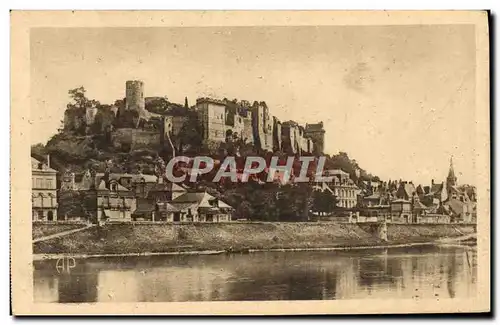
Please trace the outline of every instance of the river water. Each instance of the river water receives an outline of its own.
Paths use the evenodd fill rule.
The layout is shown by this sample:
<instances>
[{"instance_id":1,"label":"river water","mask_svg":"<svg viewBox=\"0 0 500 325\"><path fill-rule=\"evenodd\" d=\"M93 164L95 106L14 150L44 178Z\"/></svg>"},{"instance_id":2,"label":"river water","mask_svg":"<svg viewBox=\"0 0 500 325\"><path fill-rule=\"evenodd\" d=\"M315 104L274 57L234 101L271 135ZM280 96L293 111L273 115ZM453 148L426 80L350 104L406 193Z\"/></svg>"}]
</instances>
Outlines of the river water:
<instances>
[{"instance_id":1,"label":"river water","mask_svg":"<svg viewBox=\"0 0 500 325\"><path fill-rule=\"evenodd\" d=\"M154 302L199 301L290 300L376 299L385 298L417 299L464 298L474 296L476 292L476 249L468 247L431 247L353 250L347 251L270 252L227 255L131 257L119 258L93 258L76 260L73 267L73 261L43 261L34 263L34 296L36 302Z\"/></svg>"}]
</instances>

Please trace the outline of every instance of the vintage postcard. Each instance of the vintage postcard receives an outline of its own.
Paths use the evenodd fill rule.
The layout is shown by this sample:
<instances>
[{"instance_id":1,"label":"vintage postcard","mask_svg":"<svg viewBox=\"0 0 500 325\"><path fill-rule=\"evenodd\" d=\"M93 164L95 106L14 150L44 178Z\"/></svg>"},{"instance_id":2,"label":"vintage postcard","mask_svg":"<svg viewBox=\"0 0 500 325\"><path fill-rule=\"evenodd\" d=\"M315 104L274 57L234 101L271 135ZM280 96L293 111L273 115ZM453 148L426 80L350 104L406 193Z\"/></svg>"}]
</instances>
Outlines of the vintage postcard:
<instances>
[{"instance_id":1,"label":"vintage postcard","mask_svg":"<svg viewBox=\"0 0 500 325\"><path fill-rule=\"evenodd\" d=\"M490 312L490 138L488 13L479 11L111 11L12 11L11 16L11 147L11 252L12 308L14 315L262 315Z\"/></svg>"}]
</instances>

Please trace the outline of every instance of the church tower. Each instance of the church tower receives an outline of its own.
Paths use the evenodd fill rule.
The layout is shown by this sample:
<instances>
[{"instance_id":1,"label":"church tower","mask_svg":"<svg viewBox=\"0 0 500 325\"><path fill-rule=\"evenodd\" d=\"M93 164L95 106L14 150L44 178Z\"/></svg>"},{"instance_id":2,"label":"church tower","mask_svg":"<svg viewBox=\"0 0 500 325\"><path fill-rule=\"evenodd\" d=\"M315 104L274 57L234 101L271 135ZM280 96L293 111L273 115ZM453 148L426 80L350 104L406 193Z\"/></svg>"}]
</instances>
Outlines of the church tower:
<instances>
[{"instance_id":1,"label":"church tower","mask_svg":"<svg viewBox=\"0 0 500 325\"><path fill-rule=\"evenodd\" d=\"M450 165L448 175L446 181L447 188L450 189L452 186L456 186L457 184L457 179L454 172L452 157L450 159Z\"/></svg>"}]
</instances>

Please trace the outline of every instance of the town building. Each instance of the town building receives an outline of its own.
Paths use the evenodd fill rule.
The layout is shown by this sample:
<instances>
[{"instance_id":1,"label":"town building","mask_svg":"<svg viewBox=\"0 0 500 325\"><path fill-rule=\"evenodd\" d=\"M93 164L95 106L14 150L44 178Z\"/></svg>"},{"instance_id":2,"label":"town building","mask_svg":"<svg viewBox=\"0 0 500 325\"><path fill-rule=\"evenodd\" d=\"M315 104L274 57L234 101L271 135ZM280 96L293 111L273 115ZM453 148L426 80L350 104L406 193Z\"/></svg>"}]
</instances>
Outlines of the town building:
<instances>
[{"instance_id":1,"label":"town building","mask_svg":"<svg viewBox=\"0 0 500 325\"><path fill-rule=\"evenodd\" d=\"M337 206L342 208L351 209L356 207L358 201L357 197L360 190L354 182L350 177L349 173L346 172L340 169L334 169L330 170L327 170L324 172L326 176L333 176L332 181L327 184L331 189L336 197L338 202Z\"/></svg>"},{"instance_id":2,"label":"town building","mask_svg":"<svg viewBox=\"0 0 500 325\"><path fill-rule=\"evenodd\" d=\"M396 193L396 198L399 199L407 200L411 200L416 192L416 189L413 183L414 182L410 182L404 181L399 184L399 187Z\"/></svg>"},{"instance_id":3,"label":"town building","mask_svg":"<svg viewBox=\"0 0 500 325\"><path fill-rule=\"evenodd\" d=\"M413 218L411 201L399 198L391 201L391 212L392 218L391 222L396 223L412 223L417 222Z\"/></svg>"},{"instance_id":4,"label":"town building","mask_svg":"<svg viewBox=\"0 0 500 325\"><path fill-rule=\"evenodd\" d=\"M50 167L50 157L47 155L46 162L42 162L32 157L31 158L32 180L32 221L53 221L57 220L57 211L58 207L57 192L57 171L51 168Z\"/></svg>"},{"instance_id":5,"label":"town building","mask_svg":"<svg viewBox=\"0 0 500 325\"><path fill-rule=\"evenodd\" d=\"M440 183L435 183L433 179L430 186L424 186L418 185L416 188L412 182L401 181L395 194L396 200L391 201L392 222L399 223L469 223L477 222L476 207L475 187L467 185L459 186L455 175L452 158L450 160L450 167L445 181ZM371 197L364 197L364 202L371 202Z\"/></svg>"},{"instance_id":6,"label":"town building","mask_svg":"<svg viewBox=\"0 0 500 325\"><path fill-rule=\"evenodd\" d=\"M230 222L232 213L234 209L227 204L211 195L205 191L197 192L188 192L185 190L177 192L181 195L174 195L171 200L157 200L151 197L138 201L137 209L133 214L133 220L143 220L159 222L192 222L196 223L205 222ZM168 186L171 190L179 185L172 184Z\"/></svg>"},{"instance_id":7,"label":"town building","mask_svg":"<svg viewBox=\"0 0 500 325\"><path fill-rule=\"evenodd\" d=\"M173 213L173 222L181 221L184 222L227 222L231 221L231 214L234 209L224 202L211 195L205 191L205 192L186 193L176 198L169 202L177 211Z\"/></svg>"},{"instance_id":8,"label":"town building","mask_svg":"<svg viewBox=\"0 0 500 325\"><path fill-rule=\"evenodd\" d=\"M146 197L137 198L137 208L133 213L131 218L135 221L143 220L148 221L157 221L172 222L174 212L181 212L169 203L187 192L186 188L177 184L169 182L165 182L160 178L158 182L149 191Z\"/></svg>"},{"instance_id":9,"label":"town building","mask_svg":"<svg viewBox=\"0 0 500 325\"><path fill-rule=\"evenodd\" d=\"M115 175L108 172L101 174L88 170L76 181L75 173L67 173L62 179L59 199L60 203L59 215L61 220L77 220L96 223L104 221L111 222L126 222L131 221L132 212L136 210L136 192L124 186L120 182L128 184L132 189L135 186L130 177L121 177L124 175ZM142 187L138 194L142 196Z\"/></svg>"},{"instance_id":10,"label":"town building","mask_svg":"<svg viewBox=\"0 0 500 325\"><path fill-rule=\"evenodd\" d=\"M374 220L377 222L391 222L392 220L391 205L372 205L370 206L361 207L356 209L359 216L364 217L368 220Z\"/></svg>"}]
</instances>

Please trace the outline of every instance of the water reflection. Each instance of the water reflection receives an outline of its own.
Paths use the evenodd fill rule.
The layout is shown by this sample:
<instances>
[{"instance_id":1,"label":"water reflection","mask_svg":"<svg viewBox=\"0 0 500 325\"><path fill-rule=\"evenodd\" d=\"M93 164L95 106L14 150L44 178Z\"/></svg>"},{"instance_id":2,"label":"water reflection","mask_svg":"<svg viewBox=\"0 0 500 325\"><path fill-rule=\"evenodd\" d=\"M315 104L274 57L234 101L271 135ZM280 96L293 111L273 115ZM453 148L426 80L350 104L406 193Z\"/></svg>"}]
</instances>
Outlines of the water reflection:
<instances>
[{"instance_id":1,"label":"water reflection","mask_svg":"<svg viewBox=\"0 0 500 325\"><path fill-rule=\"evenodd\" d=\"M136 257L125 258L77 260L76 267L68 274L58 274L54 261L36 262L34 273L35 302L143 302L198 301L287 300L366 299L394 298L433 299L475 296L476 272L476 251L459 248L428 247L408 249L362 250L343 252L318 252L260 253L244 255Z\"/></svg>"}]
</instances>

